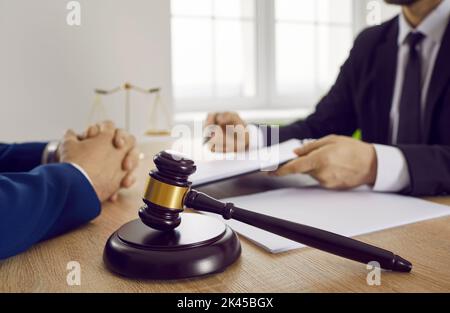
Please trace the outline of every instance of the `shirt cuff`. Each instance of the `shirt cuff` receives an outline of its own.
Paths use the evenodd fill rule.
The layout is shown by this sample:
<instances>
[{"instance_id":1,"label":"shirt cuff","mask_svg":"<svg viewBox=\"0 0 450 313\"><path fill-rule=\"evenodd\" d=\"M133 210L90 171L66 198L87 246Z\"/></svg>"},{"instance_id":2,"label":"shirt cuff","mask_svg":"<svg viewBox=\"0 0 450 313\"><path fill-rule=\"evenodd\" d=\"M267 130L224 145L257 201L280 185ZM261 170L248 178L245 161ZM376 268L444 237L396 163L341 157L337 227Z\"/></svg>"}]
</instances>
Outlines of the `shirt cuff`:
<instances>
[{"instance_id":1,"label":"shirt cuff","mask_svg":"<svg viewBox=\"0 0 450 313\"><path fill-rule=\"evenodd\" d=\"M264 139L262 131L259 127L253 124L249 124L248 126L247 124L247 130L249 134L249 143L248 150L257 150L263 147L264 145Z\"/></svg>"},{"instance_id":2,"label":"shirt cuff","mask_svg":"<svg viewBox=\"0 0 450 313\"><path fill-rule=\"evenodd\" d=\"M84 169L80 166L74 163L68 163L70 164L83 174L87 180L88 180L92 187L93 187L93 184L89 176Z\"/></svg>"},{"instance_id":3,"label":"shirt cuff","mask_svg":"<svg viewBox=\"0 0 450 313\"><path fill-rule=\"evenodd\" d=\"M383 145L374 144L377 158L377 175L375 184L373 187L373 191L384 192L398 192L407 188L410 184L410 178L406 160L401 150L396 147Z\"/></svg>"}]
</instances>

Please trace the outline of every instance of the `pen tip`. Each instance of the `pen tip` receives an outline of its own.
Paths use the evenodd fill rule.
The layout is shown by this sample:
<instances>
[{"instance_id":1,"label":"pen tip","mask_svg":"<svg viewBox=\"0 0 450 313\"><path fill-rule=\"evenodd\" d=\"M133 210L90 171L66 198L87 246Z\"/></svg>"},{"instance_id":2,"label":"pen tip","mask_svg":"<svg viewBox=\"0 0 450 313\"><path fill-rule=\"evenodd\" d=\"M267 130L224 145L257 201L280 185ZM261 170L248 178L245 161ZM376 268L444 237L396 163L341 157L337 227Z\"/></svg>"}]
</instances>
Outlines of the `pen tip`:
<instances>
[{"instance_id":1,"label":"pen tip","mask_svg":"<svg viewBox=\"0 0 450 313\"><path fill-rule=\"evenodd\" d=\"M402 272L410 272L412 269L412 264L408 261L397 255L395 255L393 269L392 269L393 271Z\"/></svg>"}]
</instances>

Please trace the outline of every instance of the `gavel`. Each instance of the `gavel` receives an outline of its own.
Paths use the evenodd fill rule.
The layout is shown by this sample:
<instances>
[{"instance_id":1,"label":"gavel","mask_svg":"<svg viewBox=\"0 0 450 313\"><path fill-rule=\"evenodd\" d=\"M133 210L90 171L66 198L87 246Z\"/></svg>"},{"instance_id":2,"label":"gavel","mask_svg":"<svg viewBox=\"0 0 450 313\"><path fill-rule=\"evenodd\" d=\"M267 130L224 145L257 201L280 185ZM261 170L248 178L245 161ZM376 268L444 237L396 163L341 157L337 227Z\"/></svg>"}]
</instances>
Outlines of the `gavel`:
<instances>
[{"instance_id":1,"label":"gavel","mask_svg":"<svg viewBox=\"0 0 450 313\"><path fill-rule=\"evenodd\" d=\"M162 151L153 158L157 169L150 173L143 199L145 204L139 209L139 216L142 222L149 227L164 232L169 232L177 228L183 222L180 214L187 208L221 215L226 220L233 219L253 226L317 249L342 257L366 264L374 261L379 263L381 268L398 272L411 272L412 264L406 260L390 251L353 239L327 231L254 212L237 207L232 203L225 203L191 188L192 184L189 180L189 176L196 172L196 166L193 161L179 154L167 151Z\"/></svg>"}]
</instances>

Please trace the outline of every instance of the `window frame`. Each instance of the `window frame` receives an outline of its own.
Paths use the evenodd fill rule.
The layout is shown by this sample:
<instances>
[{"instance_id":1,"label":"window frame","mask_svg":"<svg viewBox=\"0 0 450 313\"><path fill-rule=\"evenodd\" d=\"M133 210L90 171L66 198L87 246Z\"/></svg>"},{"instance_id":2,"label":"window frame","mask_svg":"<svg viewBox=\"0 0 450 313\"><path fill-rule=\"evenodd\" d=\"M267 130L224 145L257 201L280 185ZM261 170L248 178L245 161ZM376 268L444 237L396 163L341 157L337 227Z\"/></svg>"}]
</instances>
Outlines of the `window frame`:
<instances>
[{"instance_id":1,"label":"window frame","mask_svg":"<svg viewBox=\"0 0 450 313\"><path fill-rule=\"evenodd\" d=\"M315 90L307 94L291 96L278 96L276 91L275 70L276 50L275 41L275 0L255 0L255 72L256 92L254 97L245 98L243 97L206 97L177 99L173 96L174 106L177 112L185 112L208 111L216 109L227 110L255 110L290 109L294 108L299 109L311 109L320 97ZM353 19L352 26L352 30L354 37L366 24L365 16L367 4L370 0L352 0ZM170 18L172 22L173 15L171 13Z\"/></svg>"}]
</instances>

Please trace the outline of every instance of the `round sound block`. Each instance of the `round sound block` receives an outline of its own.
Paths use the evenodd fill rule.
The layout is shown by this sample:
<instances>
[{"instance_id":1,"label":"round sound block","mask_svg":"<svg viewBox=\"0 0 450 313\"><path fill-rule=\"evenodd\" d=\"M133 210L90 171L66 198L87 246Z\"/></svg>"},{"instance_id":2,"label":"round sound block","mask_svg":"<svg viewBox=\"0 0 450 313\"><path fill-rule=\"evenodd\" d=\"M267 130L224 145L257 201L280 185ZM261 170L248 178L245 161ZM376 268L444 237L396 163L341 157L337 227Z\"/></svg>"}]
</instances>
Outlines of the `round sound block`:
<instances>
[{"instance_id":1,"label":"round sound block","mask_svg":"<svg viewBox=\"0 0 450 313\"><path fill-rule=\"evenodd\" d=\"M164 280L194 277L220 272L224 270L240 256L241 250L240 244L236 234L229 227L219 220L208 216L190 213L181 214L182 221L180 226L174 230L162 232L148 227L138 219L124 225L109 238L106 244L103 257L106 266L112 271L121 275L133 278L150 279L160 279Z\"/></svg>"}]
</instances>

